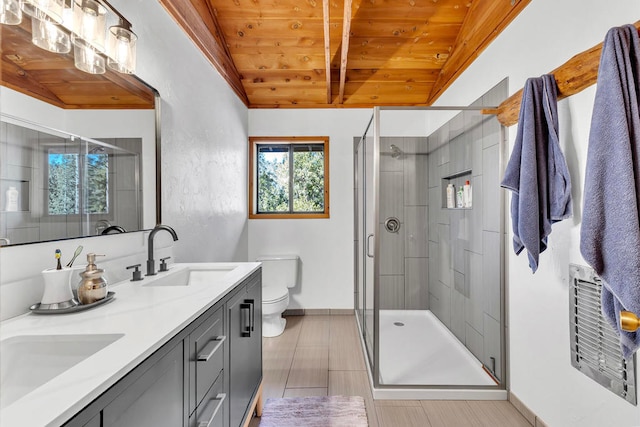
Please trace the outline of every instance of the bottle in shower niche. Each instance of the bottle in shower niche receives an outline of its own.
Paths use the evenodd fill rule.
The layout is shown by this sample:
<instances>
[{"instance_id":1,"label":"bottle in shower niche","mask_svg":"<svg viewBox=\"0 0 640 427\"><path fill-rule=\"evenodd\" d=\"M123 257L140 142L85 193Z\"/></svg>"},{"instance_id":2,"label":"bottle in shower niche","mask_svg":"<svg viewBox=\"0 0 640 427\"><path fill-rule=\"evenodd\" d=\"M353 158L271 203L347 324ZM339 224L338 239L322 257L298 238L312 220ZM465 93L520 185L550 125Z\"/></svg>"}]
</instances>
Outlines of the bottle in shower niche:
<instances>
[{"instance_id":1,"label":"bottle in shower niche","mask_svg":"<svg viewBox=\"0 0 640 427\"><path fill-rule=\"evenodd\" d=\"M472 206L472 188L468 179L464 184L463 189L463 203L465 208L471 208Z\"/></svg>"},{"instance_id":2,"label":"bottle in shower niche","mask_svg":"<svg viewBox=\"0 0 640 427\"><path fill-rule=\"evenodd\" d=\"M456 194L456 207L459 208L463 208L464 206L464 197L463 186L460 186Z\"/></svg>"},{"instance_id":3,"label":"bottle in shower niche","mask_svg":"<svg viewBox=\"0 0 640 427\"><path fill-rule=\"evenodd\" d=\"M18 211L18 204L19 192L15 187L11 186L6 192L6 201L5 210L8 212L14 212Z\"/></svg>"},{"instance_id":4,"label":"bottle in shower niche","mask_svg":"<svg viewBox=\"0 0 640 427\"><path fill-rule=\"evenodd\" d=\"M446 192L446 207L449 208L454 208L455 206L456 193L454 185L450 183L450 184L447 185Z\"/></svg>"}]
</instances>

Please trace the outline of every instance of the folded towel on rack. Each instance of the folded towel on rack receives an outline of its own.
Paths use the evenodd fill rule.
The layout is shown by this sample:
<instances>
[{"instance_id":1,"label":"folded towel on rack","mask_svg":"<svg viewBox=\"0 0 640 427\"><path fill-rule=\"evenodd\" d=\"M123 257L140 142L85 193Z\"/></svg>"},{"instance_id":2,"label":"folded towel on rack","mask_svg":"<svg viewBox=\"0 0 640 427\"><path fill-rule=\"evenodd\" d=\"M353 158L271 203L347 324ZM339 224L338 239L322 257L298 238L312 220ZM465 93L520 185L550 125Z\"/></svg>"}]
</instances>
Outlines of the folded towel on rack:
<instances>
[{"instance_id":1,"label":"folded towel on rack","mask_svg":"<svg viewBox=\"0 0 640 427\"><path fill-rule=\"evenodd\" d=\"M545 250L552 224L572 216L571 195L571 181L566 161L559 147L557 105L557 86L553 75L548 75L528 79L523 89L515 146L507 166L501 186L512 191L511 210L513 233L513 245L516 255L526 248L531 269L535 273L539 263L539 254Z\"/></svg>"},{"instance_id":2,"label":"folded towel on rack","mask_svg":"<svg viewBox=\"0 0 640 427\"><path fill-rule=\"evenodd\" d=\"M640 315L640 107L639 103L640 75L640 42L637 29L632 25L609 29L604 42L599 68L589 141L585 179L583 216L580 247L583 257L603 280L602 303L603 314L616 330L620 331L623 354L628 358L640 345L640 335L619 330L619 313L622 308Z\"/></svg>"}]
</instances>

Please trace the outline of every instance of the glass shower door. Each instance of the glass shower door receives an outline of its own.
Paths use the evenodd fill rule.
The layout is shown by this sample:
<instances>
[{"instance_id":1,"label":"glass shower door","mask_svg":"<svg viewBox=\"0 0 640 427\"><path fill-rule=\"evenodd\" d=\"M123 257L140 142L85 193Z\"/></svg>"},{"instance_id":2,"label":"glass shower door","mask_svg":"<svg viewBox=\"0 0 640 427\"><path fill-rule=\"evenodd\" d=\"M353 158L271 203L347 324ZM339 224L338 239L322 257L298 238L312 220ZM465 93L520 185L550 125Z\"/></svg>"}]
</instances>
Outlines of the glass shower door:
<instances>
[{"instance_id":1,"label":"glass shower door","mask_svg":"<svg viewBox=\"0 0 640 427\"><path fill-rule=\"evenodd\" d=\"M364 135L355 145L355 186L356 218L355 222L356 236L356 286L357 292L356 303L358 319L361 326L370 365L373 366L374 344L374 261L373 257L374 233L373 174L373 139Z\"/></svg>"}]
</instances>

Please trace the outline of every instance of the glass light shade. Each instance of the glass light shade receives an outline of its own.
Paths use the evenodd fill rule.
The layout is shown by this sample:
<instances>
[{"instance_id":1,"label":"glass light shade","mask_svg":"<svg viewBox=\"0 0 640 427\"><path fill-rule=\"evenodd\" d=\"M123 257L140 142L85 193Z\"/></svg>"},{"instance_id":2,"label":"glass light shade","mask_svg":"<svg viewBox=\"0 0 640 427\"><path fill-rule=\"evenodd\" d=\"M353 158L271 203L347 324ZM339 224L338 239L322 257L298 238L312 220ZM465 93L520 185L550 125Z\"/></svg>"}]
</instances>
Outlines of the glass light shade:
<instances>
[{"instance_id":1,"label":"glass light shade","mask_svg":"<svg viewBox=\"0 0 640 427\"><path fill-rule=\"evenodd\" d=\"M106 21L107 9L95 0L74 0L73 12L74 16L73 26L74 42L78 41L90 44L95 49L101 52L105 52L106 30Z\"/></svg>"},{"instance_id":2,"label":"glass light shade","mask_svg":"<svg viewBox=\"0 0 640 427\"><path fill-rule=\"evenodd\" d=\"M62 23L63 16L64 0L22 0L22 11L26 14L37 19L51 21L57 24Z\"/></svg>"},{"instance_id":3,"label":"glass light shade","mask_svg":"<svg viewBox=\"0 0 640 427\"><path fill-rule=\"evenodd\" d=\"M22 20L22 12L19 0L0 0L0 24L13 25L19 25Z\"/></svg>"},{"instance_id":4,"label":"glass light shade","mask_svg":"<svg viewBox=\"0 0 640 427\"><path fill-rule=\"evenodd\" d=\"M43 49L56 53L69 53L71 49L71 44L69 35L59 26L49 21L42 21L35 18L31 18L32 28L32 40L33 44Z\"/></svg>"},{"instance_id":5,"label":"glass light shade","mask_svg":"<svg viewBox=\"0 0 640 427\"><path fill-rule=\"evenodd\" d=\"M65 0L65 4L63 10L63 19L61 25L66 28L71 33L73 29L74 20L73 9L74 1Z\"/></svg>"},{"instance_id":6,"label":"glass light shade","mask_svg":"<svg viewBox=\"0 0 640 427\"><path fill-rule=\"evenodd\" d=\"M135 73L136 63L136 47L137 35L130 30L121 26L113 26L109 28L107 51L107 63L109 67L121 73L130 74Z\"/></svg>"},{"instance_id":7,"label":"glass light shade","mask_svg":"<svg viewBox=\"0 0 640 427\"><path fill-rule=\"evenodd\" d=\"M105 58L100 53L96 51L88 44L76 40L74 43L74 62L77 69L92 74L101 74L105 73Z\"/></svg>"}]
</instances>

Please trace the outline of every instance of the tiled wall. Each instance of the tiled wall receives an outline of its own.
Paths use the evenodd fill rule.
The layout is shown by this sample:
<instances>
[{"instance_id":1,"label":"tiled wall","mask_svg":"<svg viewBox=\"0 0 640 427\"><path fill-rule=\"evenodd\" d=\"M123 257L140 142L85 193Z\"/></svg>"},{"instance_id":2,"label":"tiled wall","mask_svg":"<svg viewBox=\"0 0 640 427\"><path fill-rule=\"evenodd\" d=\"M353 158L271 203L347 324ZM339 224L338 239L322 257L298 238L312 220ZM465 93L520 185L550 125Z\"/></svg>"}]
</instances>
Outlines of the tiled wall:
<instances>
[{"instance_id":1,"label":"tiled wall","mask_svg":"<svg viewBox=\"0 0 640 427\"><path fill-rule=\"evenodd\" d=\"M429 136L429 308L485 366L496 369L495 375L502 379L501 364L501 291L500 220L501 216L499 176L500 170L500 157L499 153L502 131L494 115L483 115L477 111L463 111ZM473 206L468 209L447 209L445 202L445 188L450 181L458 188L467 180L471 182L473 197ZM506 81L488 93L473 105L497 105L506 95Z\"/></svg>"},{"instance_id":2,"label":"tiled wall","mask_svg":"<svg viewBox=\"0 0 640 427\"><path fill-rule=\"evenodd\" d=\"M62 138L13 124L2 122L0 128L0 197L2 203L0 210L0 237L8 237L12 243L18 243L51 240L87 234L83 229L81 215L50 216L45 214L47 191L46 160L44 156L48 147L59 146L70 146L71 152L78 152L78 144L69 144ZM110 155L109 174L111 212L105 216L100 215L92 216L89 228L92 234L95 222L102 218L106 219L113 225L120 225L129 231L140 230L141 216L130 213L138 211L138 200L141 200L141 188L136 181L135 156L129 155ZM17 186L20 192L19 210L15 212L4 212L5 193L9 186ZM112 138L103 141L136 153L141 153L141 138Z\"/></svg>"},{"instance_id":3,"label":"tiled wall","mask_svg":"<svg viewBox=\"0 0 640 427\"><path fill-rule=\"evenodd\" d=\"M429 309L428 275L428 199L427 183L428 177L428 157L426 153L428 146L426 137L381 137L380 171L380 213L379 236L381 236L380 271L380 309ZM384 222L389 217L396 217L402 223L398 232L390 232L385 229ZM399 157L393 157L391 147L392 143L402 151Z\"/></svg>"}]
</instances>

